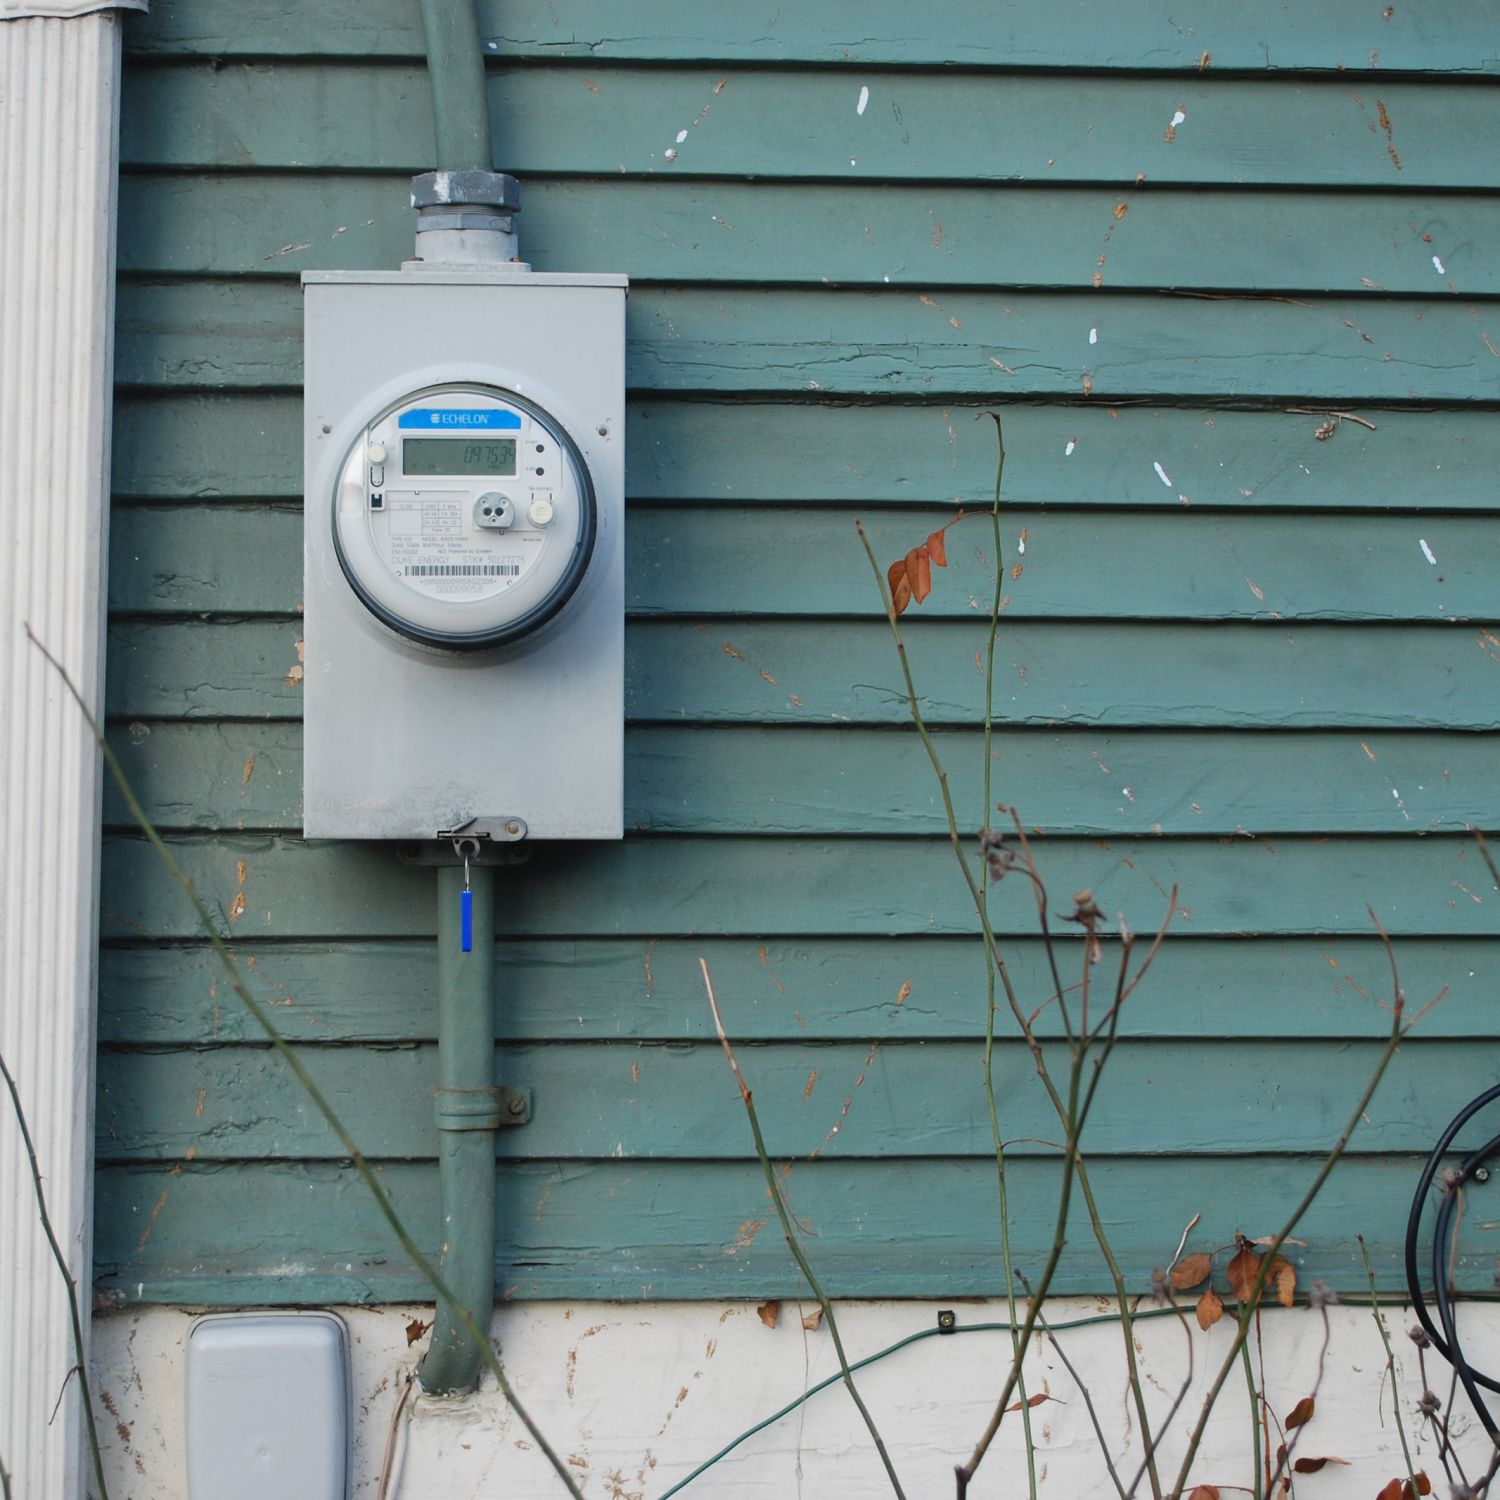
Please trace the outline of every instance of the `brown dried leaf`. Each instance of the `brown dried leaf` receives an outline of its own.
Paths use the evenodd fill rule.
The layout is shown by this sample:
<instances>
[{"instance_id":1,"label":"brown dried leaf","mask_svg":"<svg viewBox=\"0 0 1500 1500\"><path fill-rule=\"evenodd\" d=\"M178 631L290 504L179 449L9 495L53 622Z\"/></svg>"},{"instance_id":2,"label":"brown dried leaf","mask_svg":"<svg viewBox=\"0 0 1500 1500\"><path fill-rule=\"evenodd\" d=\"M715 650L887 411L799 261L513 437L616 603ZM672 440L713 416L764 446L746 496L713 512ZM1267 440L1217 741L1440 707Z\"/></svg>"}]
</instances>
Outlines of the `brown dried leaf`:
<instances>
[{"instance_id":1,"label":"brown dried leaf","mask_svg":"<svg viewBox=\"0 0 1500 1500\"><path fill-rule=\"evenodd\" d=\"M1248 1301L1259 1271L1260 1259L1246 1242L1242 1242L1239 1249L1226 1268L1226 1273L1236 1300L1242 1303Z\"/></svg>"},{"instance_id":2,"label":"brown dried leaf","mask_svg":"<svg viewBox=\"0 0 1500 1500\"><path fill-rule=\"evenodd\" d=\"M761 1322L768 1328L773 1329L777 1326L781 1305L780 1300L771 1300L757 1306L757 1314Z\"/></svg>"},{"instance_id":3,"label":"brown dried leaf","mask_svg":"<svg viewBox=\"0 0 1500 1500\"><path fill-rule=\"evenodd\" d=\"M1349 1461L1332 1456L1321 1456L1317 1457L1306 1457L1295 1460L1292 1467L1295 1472L1307 1474L1316 1473L1328 1464L1343 1466L1348 1466Z\"/></svg>"},{"instance_id":4,"label":"brown dried leaf","mask_svg":"<svg viewBox=\"0 0 1500 1500\"><path fill-rule=\"evenodd\" d=\"M1034 1408L1047 1401L1056 1399L1046 1393L1037 1393L1027 1398L1025 1402L1017 1401L1006 1408L1007 1412L1019 1411L1023 1405L1029 1408Z\"/></svg>"},{"instance_id":5,"label":"brown dried leaf","mask_svg":"<svg viewBox=\"0 0 1500 1500\"><path fill-rule=\"evenodd\" d=\"M913 601L920 605L931 592L931 574L930 557L927 547L923 545L909 551L905 559L906 570Z\"/></svg>"},{"instance_id":6,"label":"brown dried leaf","mask_svg":"<svg viewBox=\"0 0 1500 1500\"><path fill-rule=\"evenodd\" d=\"M1202 1295L1196 1305L1196 1315L1200 1328L1205 1331L1216 1323L1222 1318L1224 1311L1223 1302L1210 1286Z\"/></svg>"},{"instance_id":7,"label":"brown dried leaf","mask_svg":"<svg viewBox=\"0 0 1500 1500\"><path fill-rule=\"evenodd\" d=\"M425 1335L432 1325L431 1321L423 1321L419 1319L414 1319L406 1325L405 1330L408 1346L413 1345Z\"/></svg>"},{"instance_id":8,"label":"brown dried leaf","mask_svg":"<svg viewBox=\"0 0 1500 1500\"><path fill-rule=\"evenodd\" d=\"M1290 1413L1286 1416L1284 1424L1287 1429L1293 1429L1306 1424L1314 1416L1315 1403L1312 1395L1299 1400Z\"/></svg>"},{"instance_id":9,"label":"brown dried leaf","mask_svg":"<svg viewBox=\"0 0 1500 1500\"><path fill-rule=\"evenodd\" d=\"M940 528L929 535L925 544L933 564L944 568L947 564L946 552L945 530Z\"/></svg>"},{"instance_id":10,"label":"brown dried leaf","mask_svg":"<svg viewBox=\"0 0 1500 1500\"><path fill-rule=\"evenodd\" d=\"M1171 1282L1174 1289L1181 1291L1201 1284L1210 1274L1212 1267L1212 1257L1204 1253L1197 1253L1183 1258L1174 1265L1171 1272Z\"/></svg>"},{"instance_id":11,"label":"brown dried leaf","mask_svg":"<svg viewBox=\"0 0 1500 1500\"><path fill-rule=\"evenodd\" d=\"M1219 1489L1211 1484L1201 1484L1194 1487L1187 1500L1221 1500Z\"/></svg>"},{"instance_id":12,"label":"brown dried leaf","mask_svg":"<svg viewBox=\"0 0 1500 1500\"><path fill-rule=\"evenodd\" d=\"M1296 1272L1291 1263L1278 1253L1272 1257L1266 1279L1266 1284L1274 1288L1276 1299L1283 1307L1290 1308L1294 1305L1296 1282Z\"/></svg>"},{"instance_id":13,"label":"brown dried leaf","mask_svg":"<svg viewBox=\"0 0 1500 1500\"><path fill-rule=\"evenodd\" d=\"M802 1325L805 1330L815 1332L820 1328L823 1317L823 1308L819 1306L811 1311L802 1318Z\"/></svg>"},{"instance_id":14,"label":"brown dried leaf","mask_svg":"<svg viewBox=\"0 0 1500 1500\"><path fill-rule=\"evenodd\" d=\"M1402 1500L1403 1487L1409 1487L1406 1482L1398 1478L1393 1478L1377 1493L1376 1500Z\"/></svg>"},{"instance_id":15,"label":"brown dried leaf","mask_svg":"<svg viewBox=\"0 0 1500 1500\"><path fill-rule=\"evenodd\" d=\"M907 574L907 563L904 557L892 564L888 570L887 579L891 597L893 613L898 617L904 612L911 600L911 590Z\"/></svg>"}]
</instances>

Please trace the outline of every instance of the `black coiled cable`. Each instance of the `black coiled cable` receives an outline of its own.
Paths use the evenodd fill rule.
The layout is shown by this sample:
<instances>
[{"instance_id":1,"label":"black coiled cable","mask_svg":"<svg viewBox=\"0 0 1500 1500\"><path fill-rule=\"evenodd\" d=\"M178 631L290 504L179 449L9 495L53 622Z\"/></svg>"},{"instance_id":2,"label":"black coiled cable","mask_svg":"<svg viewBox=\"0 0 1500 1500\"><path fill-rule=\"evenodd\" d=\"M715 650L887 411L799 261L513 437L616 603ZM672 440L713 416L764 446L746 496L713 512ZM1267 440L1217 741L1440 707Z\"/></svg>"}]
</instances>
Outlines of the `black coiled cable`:
<instances>
[{"instance_id":1,"label":"black coiled cable","mask_svg":"<svg viewBox=\"0 0 1500 1500\"><path fill-rule=\"evenodd\" d=\"M1460 1190L1500 1147L1500 1134L1465 1156L1461 1164L1445 1178L1434 1225L1431 1255L1433 1296L1441 1329L1435 1325L1425 1299L1418 1268L1418 1236L1427 1198L1443 1160L1458 1133L1477 1113L1500 1098L1500 1084L1473 1098L1453 1119L1436 1144L1419 1177L1408 1220L1405 1242L1405 1268L1409 1294L1418 1320L1436 1349L1451 1364L1487 1434L1500 1444L1500 1429L1480 1393L1480 1387L1500 1394L1500 1381L1473 1368L1464 1356L1457 1330L1448 1278L1449 1244Z\"/></svg>"}]
</instances>

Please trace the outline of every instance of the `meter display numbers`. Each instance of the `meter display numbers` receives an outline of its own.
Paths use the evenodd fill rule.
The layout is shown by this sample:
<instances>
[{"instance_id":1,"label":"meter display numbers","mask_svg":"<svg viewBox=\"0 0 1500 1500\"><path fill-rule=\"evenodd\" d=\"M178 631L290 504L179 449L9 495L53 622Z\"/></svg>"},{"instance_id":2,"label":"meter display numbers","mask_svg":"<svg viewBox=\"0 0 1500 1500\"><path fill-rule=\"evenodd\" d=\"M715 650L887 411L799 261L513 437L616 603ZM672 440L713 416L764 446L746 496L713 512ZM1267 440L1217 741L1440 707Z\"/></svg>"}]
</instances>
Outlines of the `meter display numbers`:
<instances>
[{"instance_id":1,"label":"meter display numbers","mask_svg":"<svg viewBox=\"0 0 1500 1500\"><path fill-rule=\"evenodd\" d=\"M470 438L407 438L402 441L404 473L408 476L483 476L514 477L517 472L517 441L512 438L480 439Z\"/></svg>"}]
</instances>

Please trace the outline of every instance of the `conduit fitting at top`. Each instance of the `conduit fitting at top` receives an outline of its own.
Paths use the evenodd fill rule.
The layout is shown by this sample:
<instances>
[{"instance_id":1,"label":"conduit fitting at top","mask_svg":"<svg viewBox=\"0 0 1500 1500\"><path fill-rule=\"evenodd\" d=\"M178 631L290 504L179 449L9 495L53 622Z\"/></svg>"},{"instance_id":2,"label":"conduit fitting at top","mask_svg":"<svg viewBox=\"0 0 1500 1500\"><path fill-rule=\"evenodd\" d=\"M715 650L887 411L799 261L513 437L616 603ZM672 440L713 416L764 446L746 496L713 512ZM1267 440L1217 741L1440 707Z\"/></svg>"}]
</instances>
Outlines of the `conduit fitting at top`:
<instances>
[{"instance_id":1,"label":"conduit fitting at top","mask_svg":"<svg viewBox=\"0 0 1500 1500\"><path fill-rule=\"evenodd\" d=\"M511 175L499 172L472 169L431 171L412 178L411 205L418 215L416 248L419 264L429 267L435 265L465 266L505 264L517 270L529 269L517 259L517 239L514 217L521 209L520 183Z\"/></svg>"}]
</instances>

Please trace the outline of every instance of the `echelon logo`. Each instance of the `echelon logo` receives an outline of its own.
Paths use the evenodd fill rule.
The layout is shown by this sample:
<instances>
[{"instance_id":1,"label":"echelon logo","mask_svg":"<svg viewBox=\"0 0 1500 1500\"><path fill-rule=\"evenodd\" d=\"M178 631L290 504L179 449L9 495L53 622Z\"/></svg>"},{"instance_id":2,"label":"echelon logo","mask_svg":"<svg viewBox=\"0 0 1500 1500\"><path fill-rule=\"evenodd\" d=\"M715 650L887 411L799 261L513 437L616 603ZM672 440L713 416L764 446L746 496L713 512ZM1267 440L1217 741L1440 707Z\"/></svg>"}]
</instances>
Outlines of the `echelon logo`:
<instances>
[{"instance_id":1,"label":"echelon logo","mask_svg":"<svg viewBox=\"0 0 1500 1500\"><path fill-rule=\"evenodd\" d=\"M398 420L399 428L498 430L518 430L522 425L520 416L516 412L503 408L474 409L446 408L413 408L402 412Z\"/></svg>"}]
</instances>

